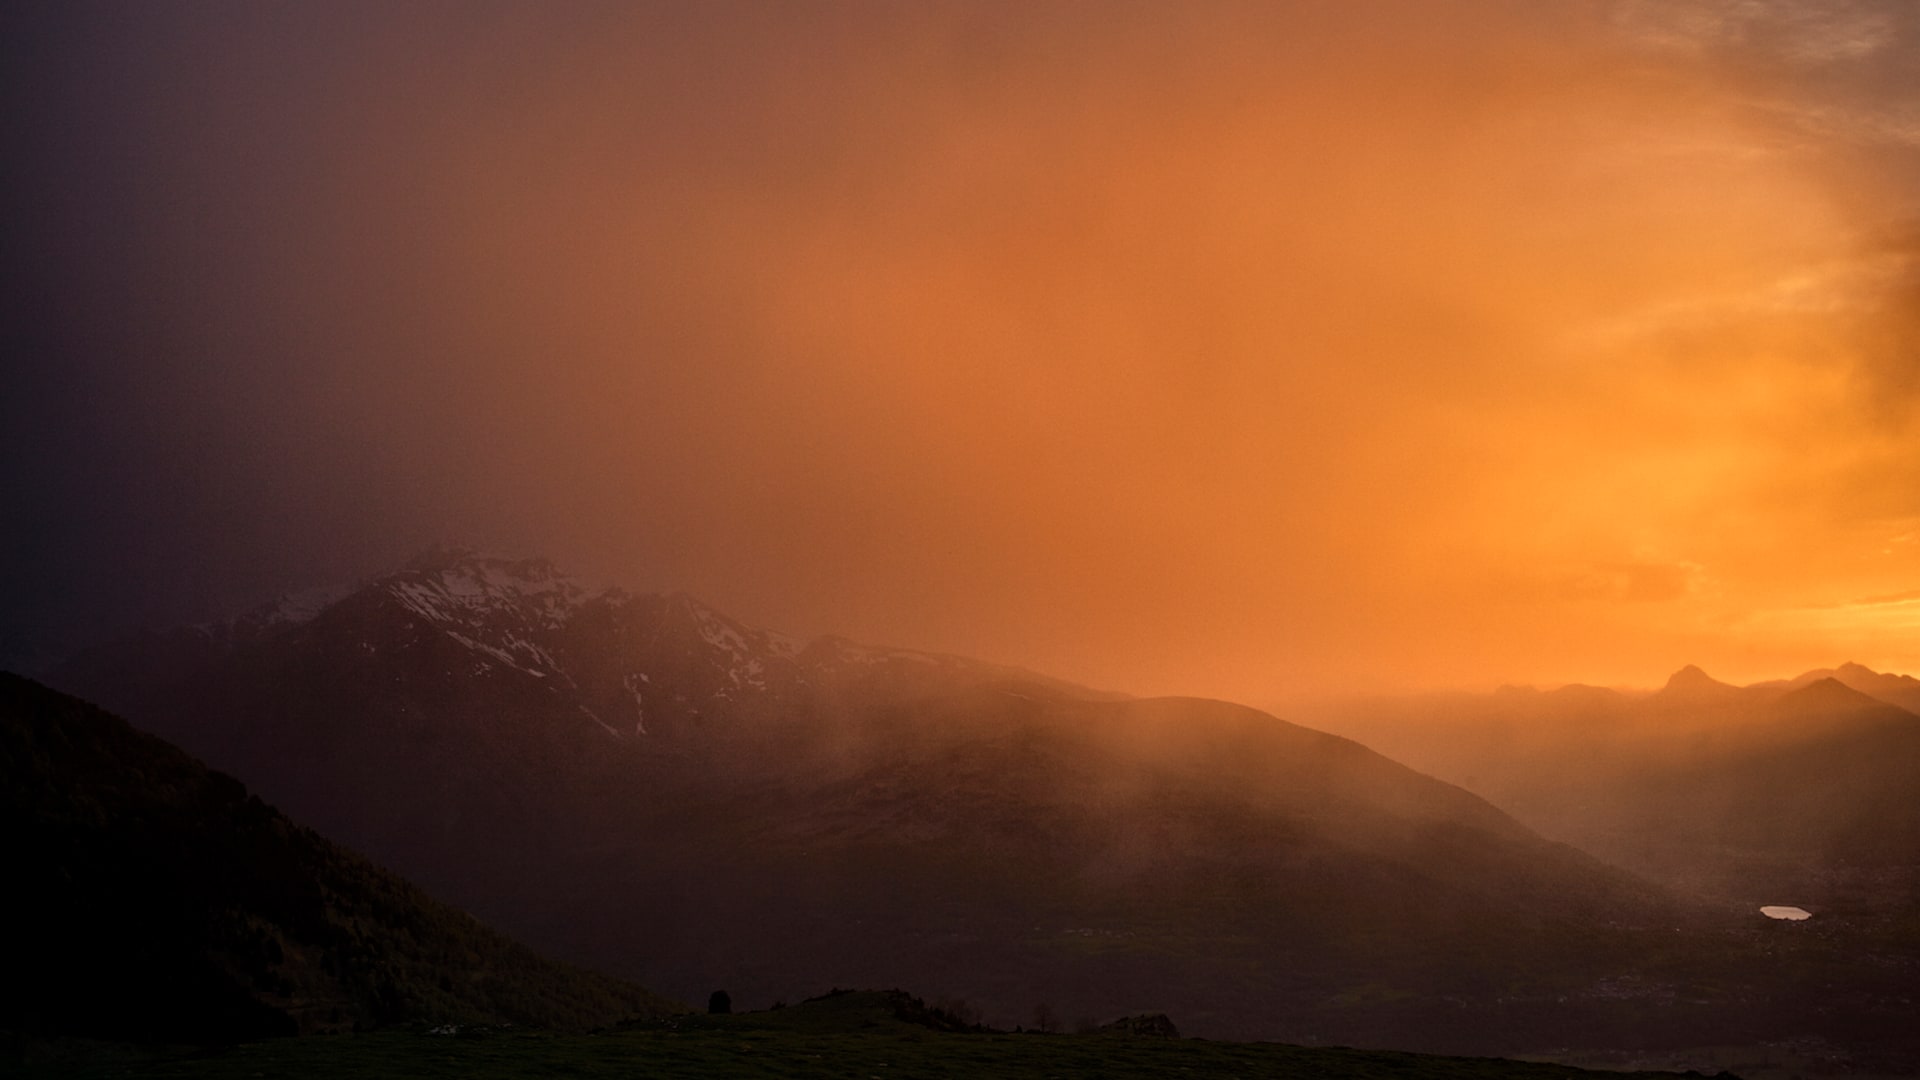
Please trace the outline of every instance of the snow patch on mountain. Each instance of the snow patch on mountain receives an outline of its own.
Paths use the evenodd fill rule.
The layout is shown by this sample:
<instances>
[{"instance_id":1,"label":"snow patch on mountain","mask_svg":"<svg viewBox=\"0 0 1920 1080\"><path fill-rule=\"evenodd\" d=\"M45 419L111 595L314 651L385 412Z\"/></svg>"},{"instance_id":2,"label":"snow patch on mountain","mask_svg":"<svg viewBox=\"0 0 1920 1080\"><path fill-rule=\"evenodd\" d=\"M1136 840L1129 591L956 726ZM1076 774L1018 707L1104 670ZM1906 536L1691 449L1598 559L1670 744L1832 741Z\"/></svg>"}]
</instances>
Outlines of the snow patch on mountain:
<instances>
[{"instance_id":1,"label":"snow patch on mountain","mask_svg":"<svg viewBox=\"0 0 1920 1080\"><path fill-rule=\"evenodd\" d=\"M608 724L597 715L585 706L580 706L579 711L585 715L614 738L623 739L625 734Z\"/></svg>"},{"instance_id":2,"label":"snow patch on mountain","mask_svg":"<svg viewBox=\"0 0 1920 1080\"><path fill-rule=\"evenodd\" d=\"M450 638L472 650L486 654L515 669L535 678L546 679L550 674L558 672L558 666L546 651L521 639L510 637L508 642L515 648L503 648L480 641L456 630L444 629L444 633ZM521 661L527 661L538 666L529 666Z\"/></svg>"},{"instance_id":3,"label":"snow patch on mountain","mask_svg":"<svg viewBox=\"0 0 1920 1080\"><path fill-rule=\"evenodd\" d=\"M623 684L629 693L633 702L636 717L635 732L640 735L648 734L645 725L646 712L640 686L650 681L645 673L630 673L622 677Z\"/></svg>"},{"instance_id":4,"label":"snow patch on mountain","mask_svg":"<svg viewBox=\"0 0 1920 1080\"><path fill-rule=\"evenodd\" d=\"M779 715L794 698L838 683L913 679L993 666L941 654L863 645L837 636L803 640L739 622L685 593L631 594L617 588L587 588L545 560L508 558L444 546L430 550L399 569L354 586L289 594L237 621L209 626L204 632L213 648L231 648L245 639L273 637L328 618L326 612L341 608L339 624L364 656L405 651L431 638L467 651L469 659L445 667L477 676L503 673L538 681L570 709L576 706L618 737L668 734L711 709L725 715L742 706L758 714ZM369 632L366 621L384 610L394 623L387 631Z\"/></svg>"},{"instance_id":5,"label":"snow patch on mountain","mask_svg":"<svg viewBox=\"0 0 1920 1080\"><path fill-rule=\"evenodd\" d=\"M542 560L510 560L473 554L433 570L406 570L385 580L385 589L424 618L438 622L462 620L475 614L502 612L525 616L546 629L561 628L588 597L586 590Z\"/></svg>"}]
</instances>

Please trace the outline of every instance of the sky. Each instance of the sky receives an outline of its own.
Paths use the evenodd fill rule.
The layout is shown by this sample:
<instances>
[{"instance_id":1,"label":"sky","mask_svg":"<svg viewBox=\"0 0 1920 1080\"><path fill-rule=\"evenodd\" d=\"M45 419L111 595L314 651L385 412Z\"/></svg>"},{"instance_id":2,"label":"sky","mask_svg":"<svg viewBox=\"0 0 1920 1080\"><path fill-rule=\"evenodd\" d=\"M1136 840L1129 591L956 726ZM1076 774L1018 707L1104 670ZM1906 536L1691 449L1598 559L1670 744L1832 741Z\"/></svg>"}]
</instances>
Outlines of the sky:
<instances>
[{"instance_id":1,"label":"sky","mask_svg":"<svg viewBox=\"0 0 1920 1080\"><path fill-rule=\"evenodd\" d=\"M0 423L0 656L41 657L134 628L230 615L288 590L367 577L443 540L554 560L591 581L688 591L754 625L981 656L1120 690L1270 700L1308 693L1573 682L1653 686L1686 662L1741 682L1842 662L1920 672L1920 20L1901 0L1592 0L1434 3L716 2L695 3L75 3L11 12L0 50L5 100L5 364Z\"/></svg>"}]
</instances>

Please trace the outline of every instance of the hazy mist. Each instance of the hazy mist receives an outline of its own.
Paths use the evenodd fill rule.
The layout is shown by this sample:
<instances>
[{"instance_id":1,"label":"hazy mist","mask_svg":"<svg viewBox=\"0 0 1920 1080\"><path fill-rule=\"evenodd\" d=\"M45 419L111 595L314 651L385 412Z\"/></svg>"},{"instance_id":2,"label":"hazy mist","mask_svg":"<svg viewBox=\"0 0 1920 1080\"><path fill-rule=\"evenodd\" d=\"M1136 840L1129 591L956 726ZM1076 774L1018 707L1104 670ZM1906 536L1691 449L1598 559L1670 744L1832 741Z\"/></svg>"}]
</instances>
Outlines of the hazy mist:
<instances>
[{"instance_id":1,"label":"hazy mist","mask_svg":"<svg viewBox=\"0 0 1920 1080\"><path fill-rule=\"evenodd\" d=\"M1686 660L1738 681L1855 659L1882 669L1920 666L1920 181L1920 13L1905 3L1207 3L80 5L15 15L5 41L8 344L0 416L0 651L69 646L128 626L225 614L284 590L373 573L442 538L551 558L591 579L691 592L753 624L984 656L1115 689L1266 699L1287 691L1573 681L1652 684Z\"/></svg>"}]
</instances>

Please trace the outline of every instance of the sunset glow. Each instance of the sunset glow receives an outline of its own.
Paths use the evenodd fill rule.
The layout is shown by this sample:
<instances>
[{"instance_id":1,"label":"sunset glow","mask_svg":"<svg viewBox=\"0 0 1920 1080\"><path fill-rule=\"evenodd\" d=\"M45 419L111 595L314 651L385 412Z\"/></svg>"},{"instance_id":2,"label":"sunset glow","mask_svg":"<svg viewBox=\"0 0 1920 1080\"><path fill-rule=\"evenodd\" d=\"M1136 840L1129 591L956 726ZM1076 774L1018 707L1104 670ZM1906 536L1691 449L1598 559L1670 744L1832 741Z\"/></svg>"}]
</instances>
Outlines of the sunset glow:
<instances>
[{"instance_id":1,"label":"sunset glow","mask_svg":"<svg viewBox=\"0 0 1920 1080\"><path fill-rule=\"evenodd\" d=\"M1108 687L1265 701L1331 689L1583 682L1652 685L1683 662L1751 680L1854 659L1885 670L1919 667L1920 489L1910 187L1916 99L1896 77L1917 43L1904 7L1840 4L1816 27L1787 4L1178 5L481 6L459 16L371 9L349 26L306 12L198 9L134 63L42 71L62 113L18 199L35 225L22 249L73 286L29 320L62 361L9 395L10 479L71 551L8 581L17 637L210 614L266 593L365 574L441 537L547 555L606 580L691 591L762 625L992 657ZM39 581L111 551L128 578L55 594ZM124 19L81 42L104 57L145 32ZM92 449L65 470L34 469L37 453L85 441Z\"/></svg>"},{"instance_id":2,"label":"sunset glow","mask_svg":"<svg viewBox=\"0 0 1920 1080\"><path fill-rule=\"evenodd\" d=\"M508 1075L1446 1078L1920 1077L1920 232L1920 0L63 0L11 10L0 51L7 109L6 378L0 392L0 810L27 934L0 981L0 1072L171 1076Z\"/></svg>"}]
</instances>

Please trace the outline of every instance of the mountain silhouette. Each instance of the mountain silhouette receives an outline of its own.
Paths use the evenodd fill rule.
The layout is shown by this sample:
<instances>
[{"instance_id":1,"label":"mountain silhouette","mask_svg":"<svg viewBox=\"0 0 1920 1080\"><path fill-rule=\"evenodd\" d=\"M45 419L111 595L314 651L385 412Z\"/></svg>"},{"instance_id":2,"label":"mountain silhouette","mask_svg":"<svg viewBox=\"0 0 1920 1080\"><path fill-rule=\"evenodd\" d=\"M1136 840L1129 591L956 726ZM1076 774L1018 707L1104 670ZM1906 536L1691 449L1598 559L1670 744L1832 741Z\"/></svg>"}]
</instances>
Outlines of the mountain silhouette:
<instances>
[{"instance_id":1,"label":"mountain silhouette","mask_svg":"<svg viewBox=\"0 0 1920 1080\"><path fill-rule=\"evenodd\" d=\"M1805 673L1789 683L1789 687L1803 686L1822 679L1830 678L1869 696L1912 712L1920 713L1920 680L1909 675L1881 673L1854 662L1847 662L1834 669L1821 669Z\"/></svg>"},{"instance_id":2,"label":"mountain silhouette","mask_svg":"<svg viewBox=\"0 0 1920 1080\"><path fill-rule=\"evenodd\" d=\"M1703 670L1697 666L1689 664L1671 675L1659 693L1665 698L1687 698L1722 697L1739 693L1739 688L1712 678Z\"/></svg>"},{"instance_id":3,"label":"mountain silhouette","mask_svg":"<svg viewBox=\"0 0 1920 1080\"><path fill-rule=\"evenodd\" d=\"M1769 704L1770 711L1786 717L1824 717L1863 711L1886 713L1902 710L1882 700L1856 689L1836 677L1824 677L1808 682L1782 694Z\"/></svg>"},{"instance_id":4,"label":"mountain silhouette","mask_svg":"<svg viewBox=\"0 0 1920 1080\"><path fill-rule=\"evenodd\" d=\"M0 672L0 783L4 783L4 833L12 871L8 895L19 926L4 978L6 1027L20 1032L178 1043L372 1027L404 1021L510 1023L580 1028L671 1011L673 1004L621 981L544 959L456 910L435 902L401 879L286 819L230 778L91 706L14 675Z\"/></svg>"},{"instance_id":5,"label":"mountain silhouette","mask_svg":"<svg viewBox=\"0 0 1920 1080\"><path fill-rule=\"evenodd\" d=\"M1897 691L1913 680L1849 664L1835 671L1809 673L1795 680L1738 687L1716 681L1693 665L1678 670L1660 691L1638 698L1616 695L1611 704L1556 699L1555 694L1466 696L1384 703L1328 718L1329 724L1437 776L1463 783L1542 832L1680 888L1761 900L1779 889L1824 897L1841 869L1871 877L1905 872L1920 844L1920 717L1871 693Z\"/></svg>"},{"instance_id":6,"label":"mountain silhouette","mask_svg":"<svg viewBox=\"0 0 1920 1080\"><path fill-rule=\"evenodd\" d=\"M684 596L586 590L543 563L444 550L295 616L285 604L232 624L149 635L78 656L59 676L235 773L296 813L539 946L693 1000L723 980L739 1002L799 997L821 985L911 985L1020 1018L1038 998L1087 1016L1169 1011L1203 1034L1269 1036L1331 1033L1443 1048L1489 1048L1549 1023L1571 983L1598 978L1644 927L1672 924L1669 902L1650 886L1534 834L1479 798L1390 761L1356 743L1226 703L1192 699L1131 700L975 660L826 639L802 642L744 624ZM1454 1001L1498 993L1520 1002L1497 1035L1463 1028ZM1368 984L1403 988L1383 998L1342 996Z\"/></svg>"}]
</instances>

